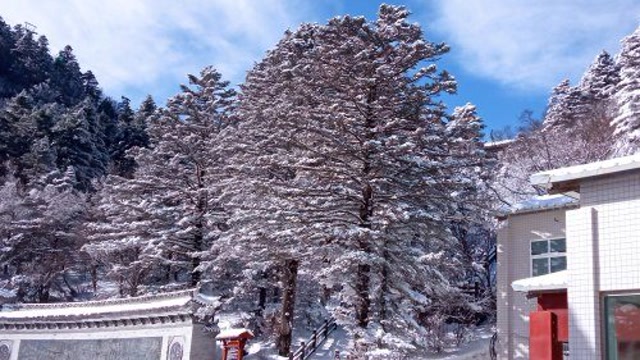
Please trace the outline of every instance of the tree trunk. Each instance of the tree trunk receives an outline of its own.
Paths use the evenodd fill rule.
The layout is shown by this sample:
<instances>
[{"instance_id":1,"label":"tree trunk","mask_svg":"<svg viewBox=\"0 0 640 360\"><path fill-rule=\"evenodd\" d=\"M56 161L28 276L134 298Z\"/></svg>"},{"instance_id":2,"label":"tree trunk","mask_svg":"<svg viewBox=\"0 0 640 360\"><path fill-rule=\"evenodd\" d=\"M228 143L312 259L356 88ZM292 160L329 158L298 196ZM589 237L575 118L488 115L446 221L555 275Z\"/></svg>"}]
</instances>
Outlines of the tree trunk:
<instances>
[{"instance_id":1,"label":"tree trunk","mask_svg":"<svg viewBox=\"0 0 640 360\"><path fill-rule=\"evenodd\" d=\"M262 286L263 287L259 287L258 302L258 307L260 314L261 316L262 314L262 313L266 307L267 290L266 287Z\"/></svg>"},{"instance_id":2,"label":"tree trunk","mask_svg":"<svg viewBox=\"0 0 640 360\"><path fill-rule=\"evenodd\" d=\"M371 303L369 295L370 269L370 265L366 264L359 264L357 270L357 275L355 287L357 297L356 308L356 315L357 325L362 328L366 328L369 320L369 311Z\"/></svg>"},{"instance_id":3,"label":"tree trunk","mask_svg":"<svg viewBox=\"0 0 640 360\"><path fill-rule=\"evenodd\" d=\"M66 274L62 274L62 278L63 282L69 291L71 298L75 299L78 295L78 291L75 289L73 287L66 276Z\"/></svg>"},{"instance_id":4,"label":"tree trunk","mask_svg":"<svg viewBox=\"0 0 640 360\"><path fill-rule=\"evenodd\" d=\"M203 234L203 221L201 217L197 222L193 240L193 246L195 251L199 252L203 250L204 239ZM191 286L196 288L199 284L201 279L201 272L198 268L201 262L199 256L195 256L191 255L191 265L192 269L191 278Z\"/></svg>"},{"instance_id":5,"label":"tree trunk","mask_svg":"<svg viewBox=\"0 0 640 360\"><path fill-rule=\"evenodd\" d=\"M356 301L356 321L358 326L362 328L366 328L368 324L369 320L371 302L369 288L371 268L369 264L358 264L355 283ZM360 209L360 213L361 227L371 229L370 219L372 214L372 196L373 190L368 183L362 190L363 200ZM360 239L359 247L366 253L370 253L370 247L368 243L368 239ZM365 162L365 173L369 174L369 164Z\"/></svg>"},{"instance_id":6,"label":"tree trunk","mask_svg":"<svg viewBox=\"0 0 640 360\"><path fill-rule=\"evenodd\" d=\"M282 271L282 286L283 290L282 301L282 308L280 318L280 327L277 342L278 354L281 356L288 356L291 347L292 333L292 326L294 314L298 267L299 263L297 260L289 259L285 261Z\"/></svg>"},{"instance_id":7,"label":"tree trunk","mask_svg":"<svg viewBox=\"0 0 640 360\"><path fill-rule=\"evenodd\" d=\"M332 291L333 290L325 285L322 285L321 299L320 300L322 306L326 306L331 296Z\"/></svg>"},{"instance_id":8,"label":"tree trunk","mask_svg":"<svg viewBox=\"0 0 640 360\"><path fill-rule=\"evenodd\" d=\"M355 284L354 288L356 295L355 311L357 325L362 328L366 328L369 323L371 302L369 289L371 266L365 262L357 265ZM373 189L369 181L372 172L371 165L371 159L373 155L370 150L365 150L362 173L362 177L365 182L362 191L362 200L359 211L360 221L360 226L367 229L371 229L371 218L373 214ZM365 138L368 140L373 140L373 128L375 127L374 114L372 105L377 99L377 90L374 84L369 90L367 96L367 105L365 117ZM358 245L363 252L367 253L371 253L369 239L363 239L361 238Z\"/></svg>"},{"instance_id":9,"label":"tree trunk","mask_svg":"<svg viewBox=\"0 0 640 360\"><path fill-rule=\"evenodd\" d=\"M40 303L48 303L50 298L50 286L47 284L43 284L38 287L37 295L39 304Z\"/></svg>"},{"instance_id":10,"label":"tree trunk","mask_svg":"<svg viewBox=\"0 0 640 360\"><path fill-rule=\"evenodd\" d=\"M134 279L130 282L130 286L128 290L128 295L131 297L136 297L138 293L138 287L140 282L138 278L138 275L136 275Z\"/></svg>"},{"instance_id":11,"label":"tree trunk","mask_svg":"<svg viewBox=\"0 0 640 360\"><path fill-rule=\"evenodd\" d=\"M387 318L387 300L386 296L390 293L389 282L390 281L389 276L389 269L387 264L382 265L381 275L380 296L379 300L380 306L380 311L379 318L383 324ZM387 251L383 252L385 260L389 259L389 255Z\"/></svg>"},{"instance_id":12,"label":"tree trunk","mask_svg":"<svg viewBox=\"0 0 640 360\"><path fill-rule=\"evenodd\" d=\"M193 237L193 249L197 252L203 251L204 241L204 237L203 233L204 229L203 223L202 212L200 212L200 215L195 225L196 228ZM199 256L192 254L191 259L191 265L192 269L191 278L191 286L196 288L199 284L201 279L201 272L198 268L201 262ZM202 203L202 199L200 199L198 205L198 209L204 209L204 205Z\"/></svg>"},{"instance_id":13,"label":"tree trunk","mask_svg":"<svg viewBox=\"0 0 640 360\"><path fill-rule=\"evenodd\" d=\"M97 265L93 264L90 267L91 281L94 294L97 294L98 275L97 271L98 267Z\"/></svg>"},{"instance_id":14,"label":"tree trunk","mask_svg":"<svg viewBox=\"0 0 640 360\"><path fill-rule=\"evenodd\" d=\"M196 229L194 234L193 243L193 249L197 252L203 251L204 243L204 217L206 210L207 199L203 197L202 193L199 192L196 206L197 220L195 225ZM195 287L199 285L201 278L201 272L198 268L201 262L199 256L192 256L191 259L192 269L191 286ZM204 188L204 184L203 180L204 172L199 165L196 165L196 171L198 188L201 192Z\"/></svg>"},{"instance_id":15,"label":"tree trunk","mask_svg":"<svg viewBox=\"0 0 640 360\"><path fill-rule=\"evenodd\" d=\"M198 268L200 264L200 260L196 257L192 257L191 261L192 265L191 284L192 287L196 287L199 285L201 278L201 271L196 269Z\"/></svg>"}]
</instances>

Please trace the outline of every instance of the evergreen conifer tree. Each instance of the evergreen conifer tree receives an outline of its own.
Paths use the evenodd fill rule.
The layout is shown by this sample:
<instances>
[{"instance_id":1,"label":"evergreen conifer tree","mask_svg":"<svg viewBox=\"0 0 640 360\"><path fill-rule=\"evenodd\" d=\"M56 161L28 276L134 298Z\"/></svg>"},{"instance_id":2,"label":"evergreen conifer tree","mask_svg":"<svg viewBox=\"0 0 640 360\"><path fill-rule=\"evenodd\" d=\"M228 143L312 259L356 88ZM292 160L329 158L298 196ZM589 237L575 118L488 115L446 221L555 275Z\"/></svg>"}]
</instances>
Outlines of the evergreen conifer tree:
<instances>
[{"instance_id":1,"label":"evergreen conifer tree","mask_svg":"<svg viewBox=\"0 0 640 360\"><path fill-rule=\"evenodd\" d=\"M290 33L250 72L244 85L238 112L239 121L229 171L237 177L229 184L230 204L235 210L231 229L220 246L243 253L232 256L250 258L249 263L273 262L280 265L283 287L283 304L278 343L279 355L285 355L289 349L297 271L309 269L322 284L334 292L336 318L361 342L406 352L421 346L419 339L426 332L420 317L430 305L430 295L447 280L426 259L447 247L450 237L445 224L453 206L458 200L452 195L474 183L472 171L461 177L462 169L484 166L483 152L472 144L478 129L475 122L458 120L449 127L444 105L436 98L440 93L455 91L455 81L445 72L438 72L434 61L449 50L447 46L426 41L420 27L407 21L409 13L404 7L382 5L377 20L368 23L364 18L346 16L332 19L325 25L302 25L297 31ZM459 144L447 135L465 136Z\"/></svg>"},{"instance_id":2,"label":"evergreen conifer tree","mask_svg":"<svg viewBox=\"0 0 640 360\"><path fill-rule=\"evenodd\" d=\"M640 143L640 26L636 31L622 40L622 49L618 57L618 63L620 67L620 81L617 85L614 97L615 104L617 111L612 123L617 141L615 147L617 155L631 154L636 152Z\"/></svg>"},{"instance_id":3,"label":"evergreen conifer tree","mask_svg":"<svg viewBox=\"0 0 640 360\"><path fill-rule=\"evenodd\" d=\"M66 272L78 264L81 241L77 236L76 228L82 221L85 211L85 197L75 189L75 173L70 167L65 173L54 171L40 178L38 182L30 185L28 190L20 191L17 180L8 181L3 185L2 193L9 195L0 205L0 212L5 221L1 229L0 266L11 268L12 280L21 301L34 302L49 302L53 286L56 282L63 283Z\"/></svg>"},{"instance_id":4,"label":"evergreen conifer tree","mask_svg":"<svg viewBox=\"0 0 640 360\"><path fill-rule=\"evenodd\" d=\"M64 49L59 52L58 56L54 59L51 76L51 81L54 87L59 90L60 96L59 102L68 106L74 106L85 98L85 86L82 72L71 47L68 44Z\"/></svg>"},{"instance_id":5,"label":"evergreen conifer tree","mask_svg":"<svg viewBox=\"0 0 640 360\"><path fill-rule=\"evenodd\" d=\"M101 191L104 200L97 207L107 215L91 229L93 242L85 248L96 257L108 258L123 251L131 257L115 263L120 265L112 269L112 275L135 279L135 284L128 284L129 293L135 292L152 270L167 269L172 281L183 282L186 275L188 285L195 286L201 283L201 262L209 252L211 243L225 228L225 213L218 200L219 194L209 185L216 184L224 159L220 153L220 132L228 122L228 111L236 94L214 69L208 66L197 76L189 75L190 84L182 86L182 92L168 101L168 108L157 115L152 99L147 99L136 115L130 110L120 116L130 141L141 142L129 152L137 164L134 177L127 179L114 175L110 176ZM139 147L146 139L142 130L148 120L149 148Z\"/></svg>"}]
</instances>

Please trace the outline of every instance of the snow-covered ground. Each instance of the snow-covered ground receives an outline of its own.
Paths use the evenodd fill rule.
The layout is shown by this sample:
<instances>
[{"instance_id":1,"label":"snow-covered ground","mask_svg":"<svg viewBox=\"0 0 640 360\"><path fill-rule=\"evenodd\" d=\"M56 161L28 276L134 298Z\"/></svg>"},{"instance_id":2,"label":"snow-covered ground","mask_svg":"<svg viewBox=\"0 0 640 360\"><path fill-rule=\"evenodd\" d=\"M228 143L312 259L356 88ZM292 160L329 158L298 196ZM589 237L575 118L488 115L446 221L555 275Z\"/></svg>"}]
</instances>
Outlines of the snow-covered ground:
<instances>
[{"instance_id":1,"label":"snow-covered ground","mask_svg":"<svg viewBox=\"0 0 640 360\"><path fill-rule=\"evenodd\" d=\"M437 354L426 354L414 360L490 360L489 352L490 340L494 330L489 326L477 328L470 336L471 340L459 348L448 348L443 353ZM316 360L336 360L335 354L336 350L340 352L342 360L346 359L346 355L349 343L348 337L346 333L342 328L337 328L329 337L325 342L320 345L314 354L307 359ZM254 342L249 344L247 360L284 360L288 358L275 355L275 350L272 344L265 342ZM299 341L295 341L294 344L299 344ZM302 340L302 337L297 340Z\"/></svg>"},{"instance_id":2,"label":"snow-covered ground","mask_svg":"<svg viewBox=\"0 0 640 360\"><path fill-rule=\"evenodd\" d=\"M323 342L309 359L318 360L331 360L335 359L335 354L336 350L343 354L344 354L349 342L346 332L341 328L339 327L331 333L325 342Z\"/></svg>"},{"instance_id":3,"label":"snow-covered ground","mask_svg":"<svg viewBox=\"0 0 640 360\"><path fill-rule=\"evenodd\" d=\"M490 360L489 350L490 346L490 341L494 331L492 327L480 327L472 333L472 340L464 344L459 348L447 349L443 354L435 354L424 357L424 359L453 360Z\"/></svg>"}]
</instances>

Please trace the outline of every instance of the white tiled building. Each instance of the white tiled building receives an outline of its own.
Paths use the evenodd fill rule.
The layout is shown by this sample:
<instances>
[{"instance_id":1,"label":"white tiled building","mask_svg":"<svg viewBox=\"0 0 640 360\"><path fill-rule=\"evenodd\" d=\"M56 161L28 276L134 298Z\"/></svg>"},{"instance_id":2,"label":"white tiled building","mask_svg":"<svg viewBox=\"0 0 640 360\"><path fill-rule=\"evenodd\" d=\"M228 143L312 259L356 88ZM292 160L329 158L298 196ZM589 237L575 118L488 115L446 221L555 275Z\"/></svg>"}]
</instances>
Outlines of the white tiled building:
<instances>
[{"instance_id":1,"label":"white tiled building","mask_svg":"<svg viewBox=\"0 0 640 360\"><path fill-rule=\"evenodd\" d=\"M529 326L528 317L530 312L535 310L537 306L536 299L527 298L525 293L515 291L511 285L514 281L530 278L533 274L532 264L534 259L540 259L539 255L531 255L531 244L566 238L565 227L565 216L566 208L576 207L576 202L569 198L561 196L538 197L535 203L525 204L515 209L506 217L506 221L498 234L497 308L498 312L499 352L502 359L529 359Z\"/></svg>"},{"instance_id":2,"label":"white tiled building","mask_svg":"<svg viewBox=\"0 0 640 360\"><path fill-rule=\"evenodd\" d=\"M559 197L548 196L530 206L519 207L505 216L506 221L498 236L498 322L500 359L529 359L529 312L540 308L533 295L566 290L568 302L568 344L571 359L589 360L594 359L640 359L640 155L628 157L550 171L533 175L531 180L534 185L547 188L550 194L566 194L580 201L558 201ZM526 278L544 273L546 263L546 272L561 271L557 275L542 277L543 281ZM543 286L546 278L564 278L551 286ZM563 260L559 258L566 256L566 271L562 271ZM561 239L566 239L564 249Z\"/></svg>"}]
</instances>

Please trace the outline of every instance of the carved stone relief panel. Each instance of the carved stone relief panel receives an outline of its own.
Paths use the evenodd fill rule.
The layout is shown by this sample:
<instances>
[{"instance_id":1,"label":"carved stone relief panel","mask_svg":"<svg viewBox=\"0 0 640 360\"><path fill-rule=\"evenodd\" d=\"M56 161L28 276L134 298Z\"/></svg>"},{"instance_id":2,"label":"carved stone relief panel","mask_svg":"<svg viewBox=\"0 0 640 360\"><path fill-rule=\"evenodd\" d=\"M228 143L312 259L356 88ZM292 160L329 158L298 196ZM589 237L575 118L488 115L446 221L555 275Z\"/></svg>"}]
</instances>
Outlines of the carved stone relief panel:
<instances>
[{"instance_id":1,"label":"carved stone relief panel","mask_svg":"<svg viewBox=\"0 0 640 360\"><path fill-rule=\"evenodd\" d=\"M86 340L21 340L18 356L18 360L85 360L89 359L96 360L160 360L162 344L162 337L147 337L143 338L104 339Z\"/></svg>"},{"instance_id":2,"label":"carved stone relief panel","mask_svg":"<svg viewBox=\"0 0 640 360\"><path fill-rule=\"evenodd\" d=\"M177 336L170 339L167 355L167 360L183 360L184 354L184 338L180 336Z\"/></svg>"},{"instance_id":3,"label":"carved stone relief panel","mask_svg":"<svg viewBox=\"0 0 640 360\"><path fill-rule=\"evenodd\" d=\"M0 360L9 360L11 357L12 344L13 344L11 340L0 340Z\"/></svg>"}]
</instances>

